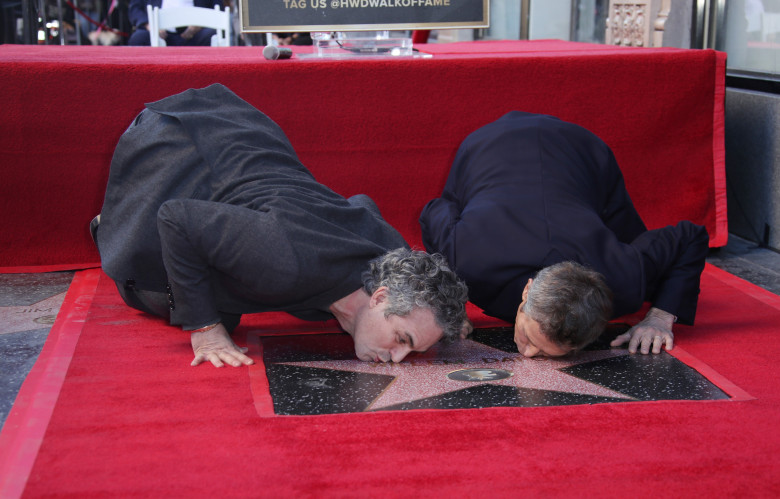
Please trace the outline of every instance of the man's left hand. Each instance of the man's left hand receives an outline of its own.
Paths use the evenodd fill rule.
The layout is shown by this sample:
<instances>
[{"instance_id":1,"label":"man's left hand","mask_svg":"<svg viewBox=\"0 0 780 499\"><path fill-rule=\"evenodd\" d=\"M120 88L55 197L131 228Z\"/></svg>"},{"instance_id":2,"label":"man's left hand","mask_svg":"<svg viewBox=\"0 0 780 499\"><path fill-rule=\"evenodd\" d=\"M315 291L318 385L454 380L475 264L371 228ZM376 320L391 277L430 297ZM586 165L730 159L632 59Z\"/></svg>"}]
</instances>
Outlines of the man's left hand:
<instances>
[{"instance_id":1,"label":"man's left hand","mask_svg":"<svg viewBox=\"0 0 780 499\"><path fill-rule=\"evenodd\" d=\"M210 362L216 367L222 367L226 364L236 367L244 365L250 365L255 362L245 354L248 349L245 347L238 347L232 340L224 326L221 323L206 331L191 333L191 342L195 357L191 364L192 366L196 366L204 362Z\"/></svg>"},{"instance_id":2,"label":"man's left hand","mask_svg":"<svg viewBox=\"0 0 780 499\"><path fill-rule=\"evenodd\" d=\"M674 316L662 310L655 308L651 308L643 320L628 331L614 339L609 345L616 347L628 342L628 349L631 354L636 353L638 349L642 354L647 354L651 351L655 354L660 353L663 346L665 346L667 351L673 348L674 336L672 332L672 325L674 322Z\"/></svg>"}]
</instances>

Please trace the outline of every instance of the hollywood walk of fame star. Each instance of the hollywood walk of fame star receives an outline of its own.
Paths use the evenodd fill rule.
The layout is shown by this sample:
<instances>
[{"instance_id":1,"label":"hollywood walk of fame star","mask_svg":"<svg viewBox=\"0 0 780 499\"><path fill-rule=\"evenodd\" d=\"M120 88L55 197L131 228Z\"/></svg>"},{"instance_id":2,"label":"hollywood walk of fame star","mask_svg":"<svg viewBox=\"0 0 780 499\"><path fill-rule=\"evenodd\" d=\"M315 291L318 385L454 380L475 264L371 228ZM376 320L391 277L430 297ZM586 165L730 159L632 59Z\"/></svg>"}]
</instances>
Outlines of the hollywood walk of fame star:
<instances>
[{"instance_id":1,"label":"hollywood walk of fame star","mask_svg":"<svg viewBox=\"0 0 780 499\"><path fill-rule=\"evenodd\" d=\"M553 359L526 359L516 352L511 327L477 328L467 340L448 345L438 344L425 353L412 354L399 364L366 363L356 360L352 338L345 334L248 335L248 345L258 349L263 362L250 372L258 412L261 416L293 414L308 415L353 412L422 409L457 409L499 407L531 407L659 400L705 400L728 399L729 395L710 380L722 378L714 372L705 377L689 364L697 361L681 350L688 364L665 352L658 355L631 355L624 349L609 348L609 341L626 326L620 323L583 351Z\"/></svg>"},{"instance_id":2,"label":"hollywood walk of fame star","mask_svg":"<svg viewBox=\"0 0 780 499\"><path fill-rule=\"evenodd\" d=\"M25 305L4 307L4 329L3 333L13 333L51 327L55 320L57 313L65 298L65 291L44 299L35 303Z\"/></svg>"},{"instance_id":3,"label":"hollywood walk of fame star","mask_svg":"<svg viewBox=\"0 0 780 499\"><path fill-rule=\"evenodd\" d=\"M325 360L290 362L280 362L279 364L336 371L371 374L392 377L392 382L364 410L377 410L470 388L485 383L501 386L570 393L615 399L632 400L629 396L567 374L559 369L582 363L594 361L628 354L626 350L617 349L582 352L563 358L550 358L528 359L516 352L511 353L467 339L447 345L438 345L425 353L410 356L400 363L369 363L357 360ZM509 371L513 374L507 378L493 380L463 381L448 378L448 373L463 369L488 370L492 369Z\"/></svg>"}]
</instances>

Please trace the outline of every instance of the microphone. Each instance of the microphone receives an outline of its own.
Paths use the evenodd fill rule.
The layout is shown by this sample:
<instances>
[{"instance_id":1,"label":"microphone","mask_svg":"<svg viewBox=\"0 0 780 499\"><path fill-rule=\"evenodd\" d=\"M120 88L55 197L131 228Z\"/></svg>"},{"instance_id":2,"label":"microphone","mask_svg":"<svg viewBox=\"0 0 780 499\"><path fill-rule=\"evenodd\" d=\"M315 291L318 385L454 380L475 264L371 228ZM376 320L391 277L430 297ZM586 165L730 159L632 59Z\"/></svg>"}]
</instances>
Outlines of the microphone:
<instances>
[{"instance_id":1,"label":"microphone","mask_svg":"<svg viewBox=\"0 0 780 499\"><path fill-rule=\"evenodd\" d=\"M292 57L293 53L290 48L280 48L272 45L268 45L264 47L263 52L264 57L268 60L284 59L288 59Z\"/></svg>"}]
</instances>

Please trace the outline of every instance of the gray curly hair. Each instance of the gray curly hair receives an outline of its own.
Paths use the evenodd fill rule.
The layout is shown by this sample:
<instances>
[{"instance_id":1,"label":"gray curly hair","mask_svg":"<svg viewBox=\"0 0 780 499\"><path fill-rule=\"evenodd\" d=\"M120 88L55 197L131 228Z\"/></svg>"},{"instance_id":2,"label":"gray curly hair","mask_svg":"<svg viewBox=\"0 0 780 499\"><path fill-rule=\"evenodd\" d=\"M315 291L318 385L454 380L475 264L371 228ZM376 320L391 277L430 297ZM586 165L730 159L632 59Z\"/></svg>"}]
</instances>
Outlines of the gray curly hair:
<instances>
[{"instance_id":1,"label":"gray curly hair","mask_svg":"<svg viewBox=\"0 0 780 499\"><path fill-rule=\"evenodd\" d=\"M431 254L421 251L399 248L371 261L370 266L362 275L364 290L370 295L383 285L388 291L388 306L385 312L386 317L391 315L406 316L416 308L427 308L432 311L437 325L442 328L444 340L453 340L471 331L471 325L466 315L465 304L468 299L468 288L449 267L444 256L440 254Z\"/></svg>"},{"instance_id":2,"label":"gray curly hair","mask_svg":"<svg viewBox=\"0 0 780 499\"><path fill-rule=\"evenodd\" d=\"M541 332L554 343L578 350L596 340L604 330L612 314L612 294L601 274L576 262L568 261L552 265L539 271L531 284L523 310L529 317L539 323Z\"/></svg>"}]
</instances>

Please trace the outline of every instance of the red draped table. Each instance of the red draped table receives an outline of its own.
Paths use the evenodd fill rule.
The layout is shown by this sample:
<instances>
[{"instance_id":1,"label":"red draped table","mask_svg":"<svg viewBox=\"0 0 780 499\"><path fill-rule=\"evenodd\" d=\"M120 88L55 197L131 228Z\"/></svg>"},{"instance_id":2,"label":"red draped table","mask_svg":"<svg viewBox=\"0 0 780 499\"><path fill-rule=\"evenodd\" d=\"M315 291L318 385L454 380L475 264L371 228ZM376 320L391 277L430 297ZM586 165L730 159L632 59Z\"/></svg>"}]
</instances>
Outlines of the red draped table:
<instances>
[{"instance_id":1,"label":"red draped table","mask_svg":"<svg viewBox=\"0 0 780 499\"><path fill-rule=\"evenodd\" d=\"M362 192L374 197L387 220L401 231L412 245L421 245L417 218L426 201L440 194L457 147L466 134L512 110L551 114L591 129L611 146L625 175L627 186L641 215L651 229L686 219L708 226L712 246L724 245L727 237L723 134L725 54L709 50L637 49L548 40L418 45L417 57L387 58L318 59L306 53L309 47L297 48L293 59L266 61L260 47L180 48L0 45L0 149L2 156L0 267L5 271L88 267L99 262L86 226L100 209L113 150L121 134L145 103L188 89L220 82L279 122L304 162L320 180L346 196Z\"/></svg>"}]
</instances>

